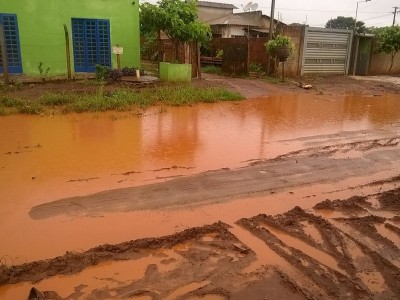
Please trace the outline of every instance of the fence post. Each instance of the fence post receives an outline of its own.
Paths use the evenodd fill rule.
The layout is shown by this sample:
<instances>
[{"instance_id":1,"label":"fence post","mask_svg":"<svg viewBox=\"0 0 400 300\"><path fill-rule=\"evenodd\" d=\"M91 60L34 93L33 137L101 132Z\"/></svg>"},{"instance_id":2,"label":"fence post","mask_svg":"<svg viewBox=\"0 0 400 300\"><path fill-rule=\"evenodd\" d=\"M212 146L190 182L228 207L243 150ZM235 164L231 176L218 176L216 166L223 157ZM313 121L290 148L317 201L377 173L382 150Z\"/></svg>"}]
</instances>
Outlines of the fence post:
<instances>
[{"instance_id":1,"label":"fence post","mask_svg":"<svg viewBox=\"0 0 400 300\"><path fill-rule=\"evenodd\" d=\"M2 64L4 80L6 84L9 84L9 79L8 64L6 52L5 39L3 27L2 23L0 23L0 48L1 52Z\"/></svg>"},{"instance_id":2,"label":"fence post","mask_svg":"<svg viewBox=\"0 0 400 300\"><path fill-rule=\"evenodd\" d=\"M72 77L71 73L71 69L70 52L69 35L68 30L66 24L62 25L64 26L66 51L67 67L68 78L70 81Z\"/></svg>"}]
</instances>

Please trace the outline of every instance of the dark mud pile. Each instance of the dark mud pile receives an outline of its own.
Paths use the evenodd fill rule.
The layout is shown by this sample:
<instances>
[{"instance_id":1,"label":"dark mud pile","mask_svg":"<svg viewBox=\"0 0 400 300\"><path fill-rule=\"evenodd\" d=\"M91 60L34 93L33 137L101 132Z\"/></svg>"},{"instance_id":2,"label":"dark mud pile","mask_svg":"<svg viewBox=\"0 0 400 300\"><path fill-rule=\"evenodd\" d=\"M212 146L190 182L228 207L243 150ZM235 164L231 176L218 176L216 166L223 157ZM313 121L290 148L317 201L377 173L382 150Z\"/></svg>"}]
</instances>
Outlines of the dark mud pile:
<instances>
[{"instance_id":1,"label":"dark mud pile","mask_svg":"<svg viewBox=\"0 0 400 300\"><path fill-rule=\"evenodd\" d=\"M127 299L318 299L400 299L400 187L385 192L364 197L355 196L345 200L326 200L315 205L314 210L306 211L298 206L283 214L272 216L263 214L250 218L244 218L236 222L239 226L232 227L221 222L198 228L189 229L179 233L161 238L144 239L113 245L102 245L82 253L68 252L62 257L15 266L0 268L0 285L29 282L37 286L59 274L81 276L82 281L65 299ZM85 283L85 272L94 266L101 267L104 263L123 262L131 269L130 261L139 267L143 258L152 258L146 263L144 273L138 278L126 279L111 286L112 278L105 278L103 283L94 287ZM266 253L267 260L260 258ZM262 245L254 247L258 241Z\"/></svg>"}]
</instances>

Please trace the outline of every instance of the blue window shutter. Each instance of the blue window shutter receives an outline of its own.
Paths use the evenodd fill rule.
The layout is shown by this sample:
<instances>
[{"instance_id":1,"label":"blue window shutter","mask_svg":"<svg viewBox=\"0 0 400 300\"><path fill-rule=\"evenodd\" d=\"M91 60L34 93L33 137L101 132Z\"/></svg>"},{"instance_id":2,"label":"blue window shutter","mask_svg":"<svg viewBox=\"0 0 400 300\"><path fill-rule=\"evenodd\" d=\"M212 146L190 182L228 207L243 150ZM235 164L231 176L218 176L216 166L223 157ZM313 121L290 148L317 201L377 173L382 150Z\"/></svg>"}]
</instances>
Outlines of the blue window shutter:
<instances>
[{"instance_id":1,"label":"blue window shutter","mask_svg":"<svg viewBox=\"0 0 400 300\"><path fill-rule=\"evenodd\" d=\"M75 72L95 72L95 65L98 64L111 67L111 61L110 26L108 20L88 19L81 19L73 18L72 22L73 44L74 54Z\"/></svg>"},{"instance_id":2,"label":"blue window shutter","mask_svg":"<svg viewBox=\"0 0 400 300\"><path fill-rule=\"evenodd\" d=\"M7 55L8 69L10 73L22 73L22 64L20 46L19 37L17 16L10 14L0 14L0 22L3 26L4 30L5 42L5 46ZM3 73L2 64L1 51L0 54L0 73Z\"/></svg>"}]
</instances>

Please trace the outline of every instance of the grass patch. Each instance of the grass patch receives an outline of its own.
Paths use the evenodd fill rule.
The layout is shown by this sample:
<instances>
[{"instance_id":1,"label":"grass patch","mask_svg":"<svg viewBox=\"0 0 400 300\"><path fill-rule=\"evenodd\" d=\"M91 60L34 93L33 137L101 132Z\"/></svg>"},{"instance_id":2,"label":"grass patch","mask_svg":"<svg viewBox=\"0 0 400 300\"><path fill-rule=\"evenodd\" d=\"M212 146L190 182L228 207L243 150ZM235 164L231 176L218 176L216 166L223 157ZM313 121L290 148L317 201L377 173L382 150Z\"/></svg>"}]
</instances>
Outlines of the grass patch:
<instances>
[{"instance_id":1,"label":"grass patch","mask_svg":"<svg viewBox=\"0 0 400 300\"><path fill-rule=\"evenodd\" d=\"M221 75L222 73L222 68L217 66L211 65L207 65L209 66L205 66L201 68L201 71L204 73L216 74Z\"/></svg>"},{"instance_id":2,"label":"grass patch","mask_svg":"<svg viewBox=\"0 0 400 300\"><path fill-rule=\"evenodd\" d=\"M72 100L78 96L73 94L68 94L62 93L64 94L47 94L43 96L40 98L40 102L42 105L51 107L58 106L62 106L70 103L74 101Z\"/></svg>"},{"instance_id":3,"label":"grass patch","mask_svg":"<svg viewBox=\"0 0 400 300\"><path fill-rule=\"evenodd\" d=\"M17 108L17 112L21 114L26 114L35 115L40 114L44 112L44 107L39 103L35 101L27 101L21 106Z\"/></svg>"},{"instance_id":4,"label":"grass patch","mask_svg":"<svg viewBox=\"0 0 400 300\"><path fill-rule=\"evenodd\" d=\"M0 115L4 115L12 113L31 114L40 114L46 111L46 109L58 110L62 113L108 111L108 110L119 111L125 111L137 108L145 108L158 103L163 103L174 106L187 105L191 105L198 102L211 103L222 101L235 101L244 99L240 94L226 90L222 88L206 88L196 87L190 84L171 84L143 90L119 89L109 92L104 92L102 85L96 94L86 94L80 95L71 93L49 94L44 95L37 101L27 101L11 98L0 98Z\"/></svg>"}]
</instances>

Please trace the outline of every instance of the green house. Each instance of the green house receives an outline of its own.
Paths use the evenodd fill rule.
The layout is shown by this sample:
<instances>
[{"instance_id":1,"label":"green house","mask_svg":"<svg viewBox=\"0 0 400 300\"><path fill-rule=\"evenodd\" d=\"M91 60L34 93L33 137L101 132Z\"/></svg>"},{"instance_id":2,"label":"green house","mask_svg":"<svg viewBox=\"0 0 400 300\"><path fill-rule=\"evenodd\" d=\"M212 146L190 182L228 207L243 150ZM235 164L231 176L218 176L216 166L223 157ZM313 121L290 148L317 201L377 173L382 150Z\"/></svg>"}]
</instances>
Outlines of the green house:
<instances>
[{"instance_id":1,"label":"green house","mask_svg":"<svg viewBox=\"0 0 400 300\"><path fill-rule=\"evenodd\" d=\"M50 68L49 75L61 75L67 73L66 37L64 27L65 23L68 32L70 48L70 58L72 72L94 72L96 64L107 66L115 68L117 64L117 52L123 51L120 57L120 66L140 67L139 1L137 0L0 0L0 22L3 26L8 67L10 73L20 73L33 76L39 75L38 67L41 62L44 69ZM0 56L0 73L3 73L1 55Z\"/></svg>"}]
</instances>

